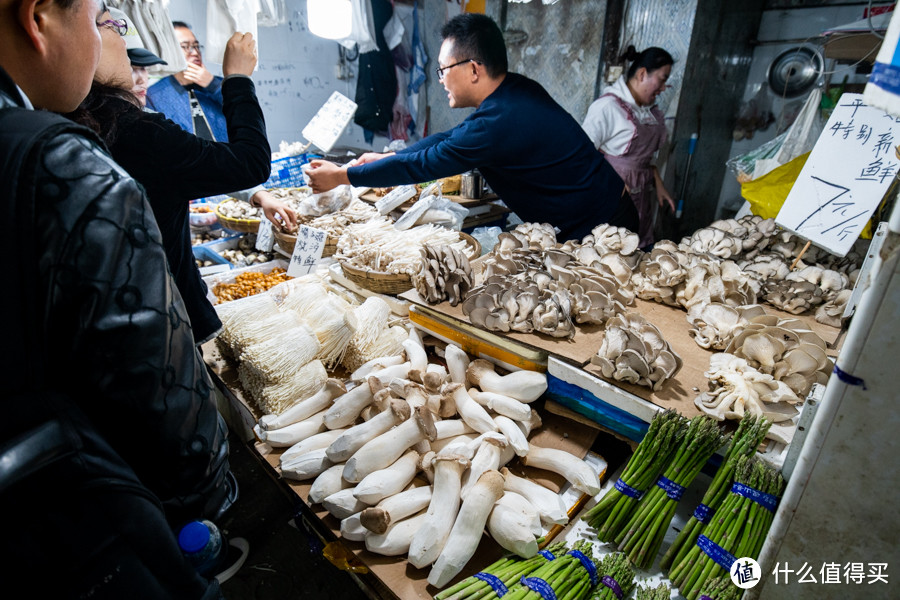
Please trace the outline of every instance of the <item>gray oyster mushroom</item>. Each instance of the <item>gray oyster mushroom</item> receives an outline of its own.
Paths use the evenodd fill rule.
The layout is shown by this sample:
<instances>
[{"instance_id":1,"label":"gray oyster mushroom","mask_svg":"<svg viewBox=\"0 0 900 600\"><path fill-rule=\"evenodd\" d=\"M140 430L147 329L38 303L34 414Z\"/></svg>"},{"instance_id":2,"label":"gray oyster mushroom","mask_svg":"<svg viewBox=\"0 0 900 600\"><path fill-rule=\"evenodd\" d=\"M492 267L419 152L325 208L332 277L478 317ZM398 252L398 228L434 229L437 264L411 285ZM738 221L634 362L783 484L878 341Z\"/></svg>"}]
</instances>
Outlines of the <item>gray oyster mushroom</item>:
<instances>
[{"instance_id":1,"label":"gray oyster mushroom","mask_svg":"<svg viewBox=\"0 0 900 600\"><path fill-rule=\"evenodd\" d=\"M473 278L472 270L468 258L460 251L448 245L437 245L425 244L423 248L424 256L420 263L419 269L412 278L416 290L425 301L430 304L436 304L447 300L452 306L456 306L472 286Z\"/></svg>"},{"instance_id":2,"label":"gray oyster mushroom","mask_svg":"<svg viewBox=\"0 0 900 600\"><path fill-rule=\"evenodd\" d=\"M683 364L681 357L673 351L658 329L637 313L626 313L607 320L601 346L591 359L591 363L599 367L604 377L648 387L656 391L679 371Z\"/></svg>"}]
</instances>

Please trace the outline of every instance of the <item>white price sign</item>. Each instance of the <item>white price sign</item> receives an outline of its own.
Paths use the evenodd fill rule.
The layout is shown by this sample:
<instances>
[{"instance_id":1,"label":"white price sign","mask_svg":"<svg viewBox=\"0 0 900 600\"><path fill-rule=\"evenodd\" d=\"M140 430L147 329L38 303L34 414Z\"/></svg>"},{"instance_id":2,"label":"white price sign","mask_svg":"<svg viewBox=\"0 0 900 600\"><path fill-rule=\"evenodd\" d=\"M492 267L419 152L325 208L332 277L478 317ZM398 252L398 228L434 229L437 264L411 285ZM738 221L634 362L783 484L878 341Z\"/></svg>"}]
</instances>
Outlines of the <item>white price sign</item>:
<instances>
[{"instance_id":1,"label":"white price sign","mask_svg":"<svg viewBox=\"0 0 900 600\"><path fill-rule=\"evenodd\" d=\"M258 229L255 247L258 250L262 252L271 252L274 246L274 237L272 227L272 223L266 218L262 218Z\"/></svg>"},{"instance_id":2,"label":"white price sign","mask_svg":"<svg viewBox=\"0 0 900 600\"><path fill-rule=\"evenodd\" d=\"M326 231L301 225L297 233L297 238L287 271L288 277L298 277L314 271L317 263L322 256L327 236Z\"/></svg>"},{"instance_id":3,"label":"white price sign","mask_svg":"<svg viewBox=\"0 0 900 600\"><path fill-rule=\"evenodd\" d=\"M352 118L357 108L357 104L336 90L314 116L302 131L303 137L311 142L324 152L328 152L332 148L343 131Z\"/></svg>"},{"instance_id":4,"label":"white price sign","mask_svg":"<svg viewBox=\"0 0 900 600\"><path fill-rule=\"evenodd\" d=\"M841 256L845 256L862 231L896 175L899 163L895 149L900 139L900 119L863 103L862 94L843 94L776 218L776 223L819 246Z\"/></svg>"}]
</instances>

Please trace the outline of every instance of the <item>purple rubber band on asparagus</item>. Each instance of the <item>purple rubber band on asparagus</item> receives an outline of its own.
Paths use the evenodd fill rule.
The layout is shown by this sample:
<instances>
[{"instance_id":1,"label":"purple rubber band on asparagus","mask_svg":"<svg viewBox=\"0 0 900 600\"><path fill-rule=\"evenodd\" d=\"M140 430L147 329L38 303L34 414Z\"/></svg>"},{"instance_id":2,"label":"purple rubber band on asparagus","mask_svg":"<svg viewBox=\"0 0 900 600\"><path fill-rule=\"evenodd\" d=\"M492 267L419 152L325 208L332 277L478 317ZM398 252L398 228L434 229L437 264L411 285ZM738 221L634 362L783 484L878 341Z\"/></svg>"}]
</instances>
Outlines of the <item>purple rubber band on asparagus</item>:
<instances>
[{"instance_id":1,"label":"purple rubber band on asparagus","mask_svg":"<svg viewBox=\"0 0 900 600\"><path fill-rule=\"evenodd\" d=\"M491 574L483 572L479 572L474 575L475 578L487 583L498 597L501 597L507 593L508 589L500 579Z\"/></svg>"},{"instance_id":2,"label":"purple rubber band on asparagus","mask_svg":"<svg viewBox=\"0 0 900 600\"><path fill-rule=\"evenodd\" d=\"M700 600L714 600L714 599L706 595L701 595L699 599Z\"/></svg>"},{"instance_id":3,"label":"purple rubber band on asparagus","mask_svg":"<svg viewBox=\"0 0 900 600\"><path fill-rule=\"evenodd\" d=\"M605 575L601 578L601 583L611 590L616 597L620 600L624 597L624 592L616 581L616 580L609 576Z\"/></svg>"},{"instance_id":4,"label":"purple rubber band on asparagus","mask_svg":"<svg viewBox=\"0 0 900 600\"><path fill-rule=\"evenodd\" d=\"M548 561L552 561L556 559L556 558L550 551L546 550L543 550L539 552L539 554L545 557Z\"/></svg>"}]
</instances>

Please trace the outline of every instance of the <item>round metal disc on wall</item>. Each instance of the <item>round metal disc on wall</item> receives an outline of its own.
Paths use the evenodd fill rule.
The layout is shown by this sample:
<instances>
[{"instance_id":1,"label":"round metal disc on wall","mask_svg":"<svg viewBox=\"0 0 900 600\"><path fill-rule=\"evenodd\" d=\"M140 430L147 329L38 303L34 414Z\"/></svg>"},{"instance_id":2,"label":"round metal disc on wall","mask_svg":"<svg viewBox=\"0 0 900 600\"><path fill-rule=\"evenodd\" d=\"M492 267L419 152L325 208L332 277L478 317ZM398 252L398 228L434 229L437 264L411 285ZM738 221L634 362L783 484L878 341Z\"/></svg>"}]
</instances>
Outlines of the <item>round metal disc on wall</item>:
<instances>
[{"instance_id":1,"label":"round metal disc on wall","mask_svg":"<svg viewBox=\"0 0 900 600\"><path fill-rule=\"evenodd\" d=\"M824 68L824 59L820 53L810 48L801 46L787 50L776 57L768 68L767 79L770 87L776 95L790 98L798 96L810 90L816 83Z\"/></svg>"}]
</instances>

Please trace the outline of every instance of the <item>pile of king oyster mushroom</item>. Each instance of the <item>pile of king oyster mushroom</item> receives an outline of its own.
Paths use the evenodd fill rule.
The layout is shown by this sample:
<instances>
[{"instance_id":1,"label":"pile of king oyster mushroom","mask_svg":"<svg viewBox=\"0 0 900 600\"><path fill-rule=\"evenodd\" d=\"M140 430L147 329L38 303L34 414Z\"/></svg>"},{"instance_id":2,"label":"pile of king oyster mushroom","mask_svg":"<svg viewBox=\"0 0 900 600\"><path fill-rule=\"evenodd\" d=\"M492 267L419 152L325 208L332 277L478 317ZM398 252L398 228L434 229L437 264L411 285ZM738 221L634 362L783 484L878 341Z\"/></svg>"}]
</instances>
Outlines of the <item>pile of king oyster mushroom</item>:
<instances>
[{"instance_id":1,"label":"pile of king oyster mushroom","mask_svg":"<svg viewBox=\"0 0 900 600\"><path fill-rule=\"evenodd\" d=\"M567 507L558 493L506 467L517 457L520 464L558 473L581 492L594 496L600 492L599 478L607 469L603 460L597 469L569 452L533 443L532 435L542 421L530 404L542 396L547 387L547 375L530 370L499 374L487 360L470 358L461 348L448 344L443 351L446 366L431 363L418 331L411 329L400 354L378 357L358 367L347 381L329 379L288 406L262 416L255 428L256 435L270 446L284 448L278 465L283 478L310 481L309 503L321 505L340 522L340 537L364 543L368 551L386 556L406 556L412 568L426 570L428 583L441 589L460 572L475 553L486 528L495 543L525 559L537 555L542 534L551 527L568 523Z\"/></svg>"}]
</instances>

